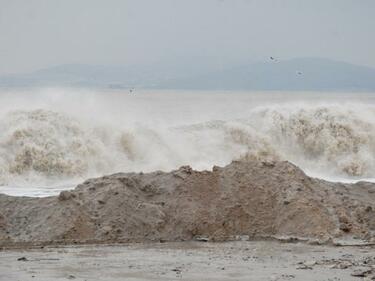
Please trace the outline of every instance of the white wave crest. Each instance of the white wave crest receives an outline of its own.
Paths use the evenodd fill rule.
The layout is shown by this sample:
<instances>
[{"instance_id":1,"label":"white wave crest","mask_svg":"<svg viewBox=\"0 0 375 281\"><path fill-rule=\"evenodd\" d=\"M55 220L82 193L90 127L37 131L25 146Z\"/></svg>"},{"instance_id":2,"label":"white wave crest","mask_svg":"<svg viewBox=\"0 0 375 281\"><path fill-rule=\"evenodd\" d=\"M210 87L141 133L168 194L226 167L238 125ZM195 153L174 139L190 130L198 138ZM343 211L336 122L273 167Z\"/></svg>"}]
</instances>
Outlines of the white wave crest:
<instances>
[{"instance_id":1,"label":"white wave crest","mask_svg":"<svg viewBox=\"0 0 375 281\"><path fill-rule=\"evenodd\" d=\"M216 120L187 125L165 126L137 124L131 126L124 120L119 118L112 122L89 122L74 115L46 109L14 110L2 116L0 123L0 185L46 185L56 182L81 180L89 177L122 171L139 171L170 170L182 165L190 165L197 169L210 169L214 165L225 165L236 159L251 160L289 160L307 171L331 177L341 177L350 179L367 178L375 178L375 106L358 103L351 105L310 105L294 103L289 105L275 105L249 108L245 118L228 120Z\"/></svg>"}]
</instances>

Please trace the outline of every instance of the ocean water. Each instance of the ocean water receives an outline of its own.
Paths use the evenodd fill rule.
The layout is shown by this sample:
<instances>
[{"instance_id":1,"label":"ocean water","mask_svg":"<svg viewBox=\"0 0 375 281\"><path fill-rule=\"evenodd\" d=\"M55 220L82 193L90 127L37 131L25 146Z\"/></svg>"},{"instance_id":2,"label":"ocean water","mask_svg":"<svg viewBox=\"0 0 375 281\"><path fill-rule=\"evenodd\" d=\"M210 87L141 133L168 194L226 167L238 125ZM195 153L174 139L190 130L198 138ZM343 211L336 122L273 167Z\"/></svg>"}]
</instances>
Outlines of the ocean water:
<instances>
[{"instance_id":1,"label":"ocean water","mask_svg":"<svg viewBox=\"0 0 375 281\"><path fill-rule=\"evenodd\" d=\"M223 166L236 159L253 160L288 160L300 167L309 175L329 180L350 182L375 179L375 93L274 92L246 92L137 90L132 93L125 91L66 89L44 89L0 90L0 193L30 196L48 196L73 187L87 178L118 172L146 172L158 170L169 171L183 165L189 165L198 170L211 170L213 165Z\"/></svg>"}]
</instances>

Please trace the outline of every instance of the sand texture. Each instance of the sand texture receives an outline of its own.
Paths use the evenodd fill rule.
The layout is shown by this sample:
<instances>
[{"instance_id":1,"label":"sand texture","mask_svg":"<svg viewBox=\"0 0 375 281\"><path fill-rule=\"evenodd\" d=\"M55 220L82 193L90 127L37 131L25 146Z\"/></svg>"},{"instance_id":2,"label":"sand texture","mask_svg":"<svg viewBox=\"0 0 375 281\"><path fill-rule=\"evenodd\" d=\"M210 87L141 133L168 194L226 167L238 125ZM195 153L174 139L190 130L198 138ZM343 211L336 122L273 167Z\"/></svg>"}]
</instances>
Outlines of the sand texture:
<instances>
[{"instance_id":1,"label":"sand texture","mask_svg":"<svg viewBox=\"0 0 375 281\"><path fill-rule=\"evenodd\" d=\"M355 244L375 242L375 184L363 182L352 184L332 183L308 177L299 168L288 162L235 161L223 168L213 167L212 171L197 172L186 166L172 172L134 173L120 173L88 180L78 186L72 191L64 191L58 196L39 198L16 197L0 195L0 246L23 246L45 244L107 243L127 242L205 240L213 241L246 240L272 238L291 240L298 239L320 243L347 243Z\"/></svg>"}]
</instances>

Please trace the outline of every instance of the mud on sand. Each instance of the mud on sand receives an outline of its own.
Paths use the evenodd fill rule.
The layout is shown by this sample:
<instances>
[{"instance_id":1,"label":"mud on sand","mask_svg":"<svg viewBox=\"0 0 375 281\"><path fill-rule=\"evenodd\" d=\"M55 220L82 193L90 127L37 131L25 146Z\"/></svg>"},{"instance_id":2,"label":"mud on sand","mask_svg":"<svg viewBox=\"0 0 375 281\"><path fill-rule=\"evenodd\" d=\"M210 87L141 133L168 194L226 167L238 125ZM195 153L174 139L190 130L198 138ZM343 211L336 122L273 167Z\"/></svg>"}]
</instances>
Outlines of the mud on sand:
<instances>
[{"instance_id":1,"label":"mud on sand","mask_svg":"<svg viewBox=\"0 0 375 281\"><path fill-rule=\"evenodd\" d=\"M24 250L8 250L0 253L0 281L19 280L38 280L42 281L57 280L104 280L108 281L121 280L135 280L139 281L154 280L188 280L192 281L203 280L219 281L224 280L252 280L256 281L315 280L324 281L371 280L375 279L373 270L375 265L374 248L368 247L340 247L286 243L281 243L273 241L242 241L238 242L214 243L184 242L162 243L149 243L125 245L97 246L98 245L59 247L60 248L46 247L42 249Z\"/></svg>"}]
</instances>

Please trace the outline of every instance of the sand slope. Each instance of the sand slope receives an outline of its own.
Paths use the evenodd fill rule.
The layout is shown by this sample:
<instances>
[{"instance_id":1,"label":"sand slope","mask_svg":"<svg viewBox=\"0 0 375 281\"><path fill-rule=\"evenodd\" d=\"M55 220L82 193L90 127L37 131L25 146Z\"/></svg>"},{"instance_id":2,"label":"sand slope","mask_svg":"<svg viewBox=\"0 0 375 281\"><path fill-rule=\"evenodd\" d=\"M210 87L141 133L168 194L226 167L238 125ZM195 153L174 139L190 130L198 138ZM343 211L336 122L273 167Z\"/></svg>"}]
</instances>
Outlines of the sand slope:
<instances>
[{"instance_id":1,"label":"sand slope","mask_svg":"<svg viewBox=\"0 0 375 281\"><path fill-rule=\"evenodd\" d=\"M88 180L77 186L74 191L64 191L57 197L37 198L15 197L0 195L0 246L47 243L82 243L156 241L174 241L200 239L216 241L273 237L293 237L328 242L338 239L359 239L370 242L375 240L375 184L368 183L346 184L335 183L309 178L297 167L287 162L263 162L234 162L224 168L214 167L212 171L197 172L186 166L168 173L156 172L146 174L138 173L121 173Z\"/></svg>"}]
</instances>

